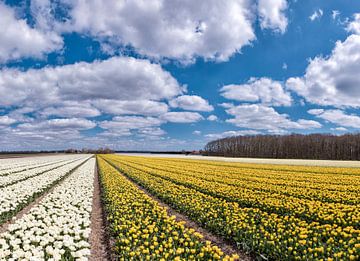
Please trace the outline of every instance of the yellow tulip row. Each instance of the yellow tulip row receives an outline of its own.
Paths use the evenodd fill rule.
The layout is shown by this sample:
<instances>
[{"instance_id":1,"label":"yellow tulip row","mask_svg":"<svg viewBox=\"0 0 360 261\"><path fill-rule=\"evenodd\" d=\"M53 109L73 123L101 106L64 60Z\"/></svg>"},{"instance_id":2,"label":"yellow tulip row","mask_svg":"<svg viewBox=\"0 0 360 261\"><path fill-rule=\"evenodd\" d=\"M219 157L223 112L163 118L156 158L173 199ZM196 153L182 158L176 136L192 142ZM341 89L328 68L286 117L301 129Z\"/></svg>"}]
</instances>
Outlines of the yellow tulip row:
<instances>
[{"instance_id":1,"label":"yellow tulip row","mask_svg":"<svg viewBox=\"0 0 360 261\"><path fill-rule=\"evenodd\" d=\"M334 174L326 174L329 168L323 168L325 173L318 173L315 175L312 173L284 171L280 171L255 168L230 167L216 166L213 165L207 166L196 161L192 162L194 160L178 161L175 159L149 158L141 157L126 157L127 162L135 162L142 165L146 165L155 168L166 169L166 165L171 165L171 169L175 171L189 171L195 174L205 174L212 177L225 178L236 180L245 180L251 182L270 183L275 185L305 188L310 189L323 189L333 191L348 192L350 191L355 192L360 185L360 175L351 175L339 174L344 172L344 170ZM339 168L332 168L336 171L339 171ZM347 170L352 171L352 169L348 169Z\"/></svg>"},{"instance_id":2,"label":"yellow tulip row","mask_svg":"<svg viewBox=\"0 0 360 261\"><path fill-rule=\"evenodd\" d=\"M161 165L160 162L149 162L149 159L133 159L131 157L126 159L127 164L133 163L144 168L157 173L161 172L172 173L177 176L180 174L186 176L200 178L205 181L222 183L238 187L239 189L252 190L256 192L264 192L268 194L276 195L277 194L305 199L315 200L323 202L336 203L341 203L353 205L360 204L360 198L358 197L360 184L358 185L352 185L353 181L351 180L345 185L339 185L317 182L313 180L298 181L294 180L292 176L287 176L285 181L278 178L274 178L273 175L266 176L262 173L263 177L259 178L255 177L253 173L248 173L244 172L237 175L230 175L222 169L218 169L213 172L204 172L203 168L196 165L191 169L176 162L172 164L171 168ZM323 180L328 180L328 177L323 177Z\"/></svg>"},{"instance_id":3,"label":"yellow tulip row","mask_svg":"<svg viewBox=\"0 0 360 261\"><path fill-rule=\"evenodd\" d=\"M174 216L169 216L165 208L160 206L157 202L138 189L133 183L129 181L114 168L103 160L101 157L97 157L101 182L104 190L104 199L110 225L115 242L114 249L118 260L223 260L238 260L238 255L226 256L220 248L208 241L203 242L201 234L190 228L185 227L183 222L176 221Z\"/></svg>"},{"instance_id":4,"label":"yellow tulip row","mask_svg":"<svg viewBox=\"0 0 360 261\"><path fill-rule=\"evenodd\" d=\"M262 186L266 188L268 184L247 184L248 188L234 184L226 184L226 177L222 180L209 180L206 175L202 174L194 175L189 172L180 171L174 172L171 168L165 171L158 169L155 170L149 167L117 158L115 161L122 164L148 173L149 175L162 177L178 184L190 187L200 191L204 193L238 203L244 207L257 207L265 211L275 213L282 215L294 215L309 222L334 223L343 226L353 226L359 229L360 223L360 208L355 204L349 204L328 202L319 200L311 199L310 195L304 190L303 193L308 197L297 197L284 193L280 193L274 186L272 191L260 190L256 187Z\"/></svg>"},{"instance_id":5,"label":"yellow tulip row","mask_svg":"<svg viewBox=\"0 0 360 261\"><path fill-rule=\"evenodd\" d=\"M291 213L272 213L257 207L245 207L232 200L202 192L199 188L171 180L165 175L174 175L170 172L156 175L149 174L149 171L144 171L142 166L129 163L129 157L108 155L103 157L133 180L144 187L150 192L214 233L233 241L243 248L263 255L272 259L301 260L358 260L360 256L360 230L352 226L342 226L332 222L325 224L321 223L317 220L308 221L297 217ZM222 184L215 181L212 187L209 181L206 185L209 190L218 191L217 187ZM173 169L171 164L165 164L169 169ZM355 223L358 217L352 216ZM183 178L189 176L178 174ZM261 201L267 198L257 199ZM156 174L159 171L152 171ZM334 218L330 215L329 219Z\"/></svg>"}]
</instances>

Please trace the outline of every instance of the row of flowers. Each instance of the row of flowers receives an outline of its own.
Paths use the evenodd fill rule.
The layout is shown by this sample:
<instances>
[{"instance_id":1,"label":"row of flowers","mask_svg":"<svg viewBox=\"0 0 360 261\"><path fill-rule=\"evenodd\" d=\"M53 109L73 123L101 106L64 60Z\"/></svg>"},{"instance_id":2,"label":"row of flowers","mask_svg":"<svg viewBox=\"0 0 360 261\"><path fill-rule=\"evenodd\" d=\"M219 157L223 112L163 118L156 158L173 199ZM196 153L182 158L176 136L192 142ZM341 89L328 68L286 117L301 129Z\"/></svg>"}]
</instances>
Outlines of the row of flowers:
<instances>
[{"instance_id":1,"label":"row of flowers","mask_svg":"<svg viewBox=\"0 0 360 261\"><path fill-rule=\"evenodd\" d=\"M343 168L338 174L339 168L324 168L324 172L331 170L335 173L315 173L301 172L298 166L295 172L287 171L278 171L258 168L253 169L246 165L243 167L240 165L236 167L232 166L220 166L212 165L208 166L203 164L205 162L195 162L191 163L172 159L159 159L139 158L127 158L127 163L134 163L141 166L148 167L156 172L161 171L171 172L175 174L181 174L185 176L195 176L204 180L212 182L218 182L238 187L242 189L251 190L255 192L264 192L273 194L277 194L305 199L316 200L322 202L354 204L360 204L360 199L358 195L360 183L360 173L351 175L343 173ZM165 164L172 164L172 169L167 168ZM349 169L350 173L354 169Z\"/></svg>"},{"instance_id":2,"label":"row of flowers","mask_svg":"<svg viewBox=\"0 0 360 261\"><path fill-rule=\"evenodd\" d=\"M109 222L111 226L112 234L115 240L114 249L117 260L227 260L234 260L238 259L238 255L226 256L220 248L210 242L203 242L201 234L184 226L184 222L180 222L176 221L175 216L168 216L166 208L162 207L154 200L141 191L123 176L114 168L107 163L102 158L98 158L98 164L100 172L101 181L104 191L104 198Z\"/></svg>"},{"instance_id":3,"label":"row of flowers","mask_svg":"<svg viewBox=\"0 0 360 261\"><path fill-rule=\"evenodd\" d=\"M264 210L254 205L245 207L232 200L217 196L219 191L217 187L221 188L221 182L214 182L213 187L210 183L206 183L213 191L213 195L201 191L188 183L183 185L168 179L175 177L170 172L154 175L155 171L151 174L145 167L129 163L131 157L115 156L107 155L102 157L107 160L127 176L167 203L193 220L214 233L234 242L244 249L255 252L271 259L280 260L358 260L360 256L360 230L351 225L340 226L334 222L323 224L315 220L309 221L298 218L290 212L285 214L272 213ZM173 169L171 164L164 164L169 170ZM266 197L258 198L258 202L266 201ZM183 182L185 177L191 177L178 174ZM359 216L353 215L352 220L356 221ZM234 191L242 189L232 186ZM190 180L196 183L196 178ZM287 202L285 197L282 202ZM329 219L335 218L329 215ZM344 211L339 208L339 212Z\"/></svg>"},{"instance_id":4,"label":"row of flowers","mask_svg":"<svg viewBox=\"0 0 360 261\"><path fill-rule=\"evenodd\" d=\"M58 155L54 156L40 156L28 157L18 158L4 159L0 159L0 176L6 176L11 174L28 170L53 164L63 161L74 159L74 155ZM85 155L77 155L80 156L80 157Z\"/></svg>"},{"instance_id":5,"label":"row of flowers","mask_svg":"<svg viewBox=\"0 0 360 261\"><path fill-rule=\"evenodd\" d=\"M53 186L73 171L77 167L82 163L86 161L90 156L85 156L75 161L55 169L17 183L1 188L0 193L0 224L9 219L35 199Z\"/></svg>"},{"instance_id":6,"label":"row of flowers","mask_svg":"<svg viewBox=\"0 0 360 261\"><path fill-rule=\"evenodd\" d=\"M26 170L14 173L6 176L2 176L0 179L0 188L20 182L32 177L36 176L55 169L68 164L75 161L79 159L79 157L75 158L73 158L69 160L62 160L57 162L34 168L30 169L31 170Z\"/></svg>"},{"instance_id":7,"label":"row of flowers","mask_svg":"<svg viewBox=\"0 0 360 261\"><path fill-rule=\"evenodd\" d=\"M6 232L0 235L0 260L87 260L90 254L89 236L91 231L90 226L90 219L92 208L92 202L94 186L94 172L95 160L93 157L79 167L50 193L46 196L26 214L9 226Z\"/></svg>"},{"instance_id":8,"label":"row of flowers","mask_svg":"<svg viewBox=\"0 0 360 261\"><path fill-rule=\"evenodd\" d=\"M173 168L166 170L155 169L126 160L118 162L134 169L147 172L149 175L162 177L178 184L193 188L204 193L233 202L237 202L241 207L256 207L267 212L274 213L281 215L292 215L308 222L319 222L323 224L336 224L342 226L353 226L360 229L360 209L357 204L351 204L327 202L322 201L315 198L312 199L308 198L295 197L288 194L280 193L279 191L267 190L268 186L267 183L260 184L258 183L247 184L254 189L238 186L237 182L228 185L226 178L220 179L214 179L211 174L194 175L194 173L189 171L173 171ZM259 186L263 186L263 190L255 189Z\"/></svg>"}]
</instances>

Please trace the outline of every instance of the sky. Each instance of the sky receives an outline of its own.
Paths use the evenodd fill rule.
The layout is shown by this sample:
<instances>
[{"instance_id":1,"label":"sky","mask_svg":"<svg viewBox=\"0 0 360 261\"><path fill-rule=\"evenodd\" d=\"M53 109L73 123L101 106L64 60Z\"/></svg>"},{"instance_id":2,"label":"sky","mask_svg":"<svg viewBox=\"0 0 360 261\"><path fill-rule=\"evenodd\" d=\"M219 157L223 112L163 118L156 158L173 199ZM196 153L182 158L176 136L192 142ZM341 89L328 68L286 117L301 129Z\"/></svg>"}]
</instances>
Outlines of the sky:
<instances>
[{"instance_id":1,"label":"sky","mask_svg":"<svg viewBox=\"0 0 360 261\"><path fill-rule=\"evenodd\" d=\"M359 132L360 126L360 1L346 0L203 0L199 1L185 0L38 0L0 1L0 150L53 150L71 148L89 148L108 147L118 150L185 150L201 149L209 141L228 136L241 135L306 133L331 133L336 135Z\"/></svg>"}]
</instances>

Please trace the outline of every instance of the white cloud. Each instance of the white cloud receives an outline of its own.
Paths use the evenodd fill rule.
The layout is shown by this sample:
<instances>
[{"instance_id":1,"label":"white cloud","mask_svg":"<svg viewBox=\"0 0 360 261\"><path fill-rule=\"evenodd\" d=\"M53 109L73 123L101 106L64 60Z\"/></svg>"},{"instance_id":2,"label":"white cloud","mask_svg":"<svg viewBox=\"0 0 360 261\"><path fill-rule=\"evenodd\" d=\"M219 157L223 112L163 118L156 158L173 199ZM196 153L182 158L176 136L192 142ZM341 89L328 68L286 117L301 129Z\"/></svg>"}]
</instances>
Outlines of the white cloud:
<instances>
[{"instance_id":1,"label":"white cloud","mask_svg":"<svg viewBox=\"0 0 360 261\"><path fill-rule=\"evenodd\" d=\"M162 120L174 123L190 123L197 122L203 119L203 118L199 113L193 112L167 112L160 117Z\"/></svg>"},{"instance_id":2,"label":"white cloud","mask_svg":"<svg viewBox=\"0 0 360 261\"><path fill-rule=\"evenodd\" d=\"M209 115L207 118L207 120L212 121L217 121L218 119L219 118L215 115Z\"/></svg>"},{"instance_id":3,"label":"white cloud","mask_svg":"<svg viewBox=\"0 0 360 261\"><path fill-rule=\"evenodd\" d=\"M343 127L348 127L360 129L360 116L352 114L346 114L344 111L340 110L323 110L319 109L321 110L309 110L308 113L315 115L319 118L323 119L327 121Z\"/></svg>"},{"instance_id":4,"label":"white cloud","mask_svg":"<svg viewBox=\"0 0 360 261\"><path fill-rule=\"evenodd\" d=\"M38 30L29 26L24 19L17 19L14 10L2 2L0 2L0 54L0 63L4 63L11 60L16 60L22 58L32 57L37 58L43 58L45 54L61 49L63 45L63 41L60 36L53 32L46 32Z\"/></svg>"},{"instance_id":5,"label":"white cloud","mask_svg":"<svg viewBox=\"0 0 360 261\"><path fill-rule=\"evenodd\" d=\"M104 129L113 129L111 130L117 129L126 130L139 129L153 127L158 126L162 124L162 122L160 119L153 117L131 116L116 116L118 117L114 117L111 121L104 121L100 122L99 126Z\"/></svg>"},{"instance_id":6,"label":"white cloud","mask_svg":"<svg viewBox=\"0 0 360 261\"><path fill-rule=\"evenodd\" d=\"M192 132L194 133L192 134L197 135L201 135L202 132L198 130L196 130Z\"/></svg>"},{"instance_id":7,"label":"white cloud","mask_svg":"<svg viewBox=\"0 0 360 261\"><path fill-rule=\"evenodd\" d=\"M238 127L245 128L250 128L250 129L274 131L292 129L307 129L320 128L321 124L315 121L311 120L300 119L296 121L292 121L287 114L280 114L272 108L259 104L242 104L244 105L234 106L226 110L227 114L234 116L234 118L225 121L231 123Z\"/></svg>"},{"instance_id":8,"label":"white cloud","mask_svg":"<svg viewBox=\"0 0 360 261\"><path fill-rule=\"evenodd\" d=\"M154 116L163 114L168 111L168 107L166 103L148 100L136 100L122 101L106 99L102 99L96 100L92 103L99 109L106 113L121 115L122 114L135 115L139 115Z\"/></svg>"},{"instance_id":9,"label":"white cloud","mask_svg":"<svg viewBox=\"0 0 360 261\"><path fill-rule=\"evenodd\" d=\"M220 1L216 0L200 1L184 0L124 1L113 0L103 1L99 0L75 1L61 0L60 4L66 6L68 19L65 23L58 21L52 26L61 32L78 32L91 35L107 45L110 43L112 50L114 46L132 46L139 54L160 59L164 57L180 60L184 62L192 62L197 57L219 61L226 61L234 54L240 51L243 46L248 44L256 38L252 26L255 17L251 1L243 0L236 0ZM48 5L48 1L44 1L43 7L38 5L35 11L40 9L39 16L46 19L43 14L45 8L55 8ZM272 23L277 21L271 19Z\"/></svg>"},{"instance_id":10,"label":"white cloud","mask_svg":"<svg viewBox=\"0 0 360 261\"><path fill-rule=\"evenodd\" d=\"M48 107L41 111L40 112L41 115L46 117L54 115L56 116L67 117L95 117L101 115L101 112L96 108L95 108L88 103L82 102L82 103L71 101L64 101L62 105L60 106L56 106Z\"/></svg>"},{"instance_id":11,"label":"white cloud","mask_svg":"<svg viewBox=\"0 0 360 261\"><path fill-rule=\"evenodd\" d=\"M173 99L169 101L169 105L174 108L179 108L187 110L196 111L211 111L215 108L208 103L208 101L199 96L193 95L184 95Z\"/></svg>"},{"instance_id":12,"label":"white cloud","mask_svg":"<svg viewBox=\"0 0 360 261\"><path fill-rule=\"evenodd\" d=\"M346 28L347 31L352 33L359 34L360 34L360 13L357 13L353 15L353 20L350 22L348 24Z\"/></svg>"},{"instance_id":13,"label":"white cloud","mask_svg":"<svg viewBox=\"0 0 360 261\"><path fill-rule=\"evenodd\" d=\"M323 10L321 9L319 9L315 11L314 12L311 16L310 14L309 18L312 22L313 21L317 19L320 19L323 15Z\"/></svg>"},{"instance_id":14,"label":"white cloud","mask_svg":"<svg viewBox=\"0 0 360 261\"><path fill-rule=\"evenodd\" d=\"M332 15L331 15L333 20L337 20L335 19L340 15L340 11L338 10L332 10Z\"/></svg>"},{"instance_id":15,"label":"white cloud","mask_svg":"<svg viewBox=\"0 0 360 261\"><path fill-rule=\"evenodd\" d=\"M2 116L0 116L0 125L10 125L17 122L16 120L6 115Z\"/></svg>"},{"instance_id":16,"label":"white cloud","mask_svg":"<svg viewBox=\"0 0 360 261\"><path fill-rule=\"evenodd\" d=\"M179 85L177 81L168 72L163 70L160 65L151 63L147 60L138 59L127 57L114 57L107 60L101 61L96 61L92 63L81 62L69 65L54 67L46 67L42 69L31 69L25 72L15 69L4 69L0 71L0 106L20 105L27 105L40 106L52 105L66 101L79 101L100 99L129 100L153 100L168 99L180 94L184 91L184 87Z\"/></svg>"},{"instance_id":17,"label":"white cloud","mask_svg":"<svg viewBox=\"0 0 360 261\"><path fill-rule=\"evenodd\" d=\"M262 102L260 103L276 106L290 106L292 102L292 99L289 93L284 90L282 83L272 80L268 78L251 78L246 84L238 85L227 85L221 88L220 91L222 96L228 99L240 101L257 102Z\"/></svg>"},{"instance_id":18,"label":"white cloud","mask_svg":"<svg viewBox=\"0 0 360 261\"><path fill-rule=\"evenodd\" d=\"M344 42L338 41L331 54L327 57L317 57L310 61L304 76L302 77L291 78L287 80L286 85L290 90L294 91L305 98L309 102L321 105L329 105L337 107L360 107L360 78L358 77L360 70L360 35L352 34Z\"/></svg>"},{"instance_id":19,"label":"white cloud","mask_svg":"<svg viewBox=\"0 0 360 261\"><path fill-rule=\"evenodd\" d=\"M70 129L73 130L82 130L94 128L97 125L94 122L86 119L80 118L63 118L59 119L51 119L43 121L28 123L18 124L17 129L32 131L37 130L42 130L40 131L47 130Z\"/></svg>"},{"instance_id":20,"label":"white cloud","mask_svg":"<svg viewBox=\"0 0 360 261\"><path fill-rule=\"evenodd\" d=\"M255 135L261 134L261 132L254 130L241 130L237 131L228 131L221 133L216 133L206 134L205 137L209 139L219 139L229 137L238 136Z\"/></svg>"},{"instance_id":21,"label":"white cloud","mask_svg":"<svg viewBox=\"0 0 360 261\"><path fill-rule=\"evenodd\" d=\"M343 127L337 127L336 128L332 128L330 129L334 131L338 131L345 132L349 130Z\"/></svg>"},{"instance_id":22,"label":"white cloud","mask_svg":"<svg viewBox=\"0 0 360 261\"><path fill-rule=\"evenodd\" d=\"M286 26L287 28L288 21L285 15L285 11L288 7L287 2L286 0L258 0L258 4L257 8L260 21L260 25L262 29L270 29L283 33L286 31Z\"/></svg>"},{"instance_id":23,"label":"white cloud","mask_svg":"<svg viewBox=\"0 0 360 261\"><path fill-rule=\"evenodd\" d=\"M147 137L158 136L162 136L166 134L166 132L160 128L158 127L154 128L144 128L139 130L138 133L141 136Z\"/></svg>"}]
</instances>

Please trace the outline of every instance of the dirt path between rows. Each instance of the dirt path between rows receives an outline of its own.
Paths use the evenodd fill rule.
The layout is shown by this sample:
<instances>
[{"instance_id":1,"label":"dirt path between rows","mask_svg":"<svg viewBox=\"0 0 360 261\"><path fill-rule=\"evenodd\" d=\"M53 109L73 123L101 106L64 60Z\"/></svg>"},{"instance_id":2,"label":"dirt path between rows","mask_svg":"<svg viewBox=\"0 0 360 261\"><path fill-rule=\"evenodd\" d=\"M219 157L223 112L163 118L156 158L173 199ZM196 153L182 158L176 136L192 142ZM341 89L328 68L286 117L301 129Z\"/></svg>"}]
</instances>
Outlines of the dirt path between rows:
<instances>
[{"instance_id":1,"label":"dirt path between rows","mask_svg":"<svg viewBox=\"0 0 360 261\"><path fill-rule=\"evenodd\" d=\"M160 206L165 207L169 216L175 215L177 221L181 221L185 222L185 226L189 228L193 228L204 236L202 240L204 241L210 241L220 247L225 254L228 255L236 254L239 255L239 259L245 261L251 261L255 260L255 258L239 250L236 245L221 238L213 234L207 230L201 227L195 222L191 220L186 216L178 212L171 207L167 204L163 202L157 197L148 192L145 188L141 186L132 180L124 174L118 169L116 168L119 173L137 187L141 191L157 202Z\"/></svg>"},{"instance_id":2,"label":"dirt path between rows","mask_svg":"<svg viewBox=\"0 0 360 261\"><path fill-rule=\"evenodd\" d=\"M90 237L91 251L91 255L89 260L94 261L112 260L114 259L111 255L110 238L109 234L107 230L106 217L101 200L101 190L98 170L97 169L97 165L95 162L94 190L92 210L91 219L91 232Z\"/></svg>"}]
</instances>

